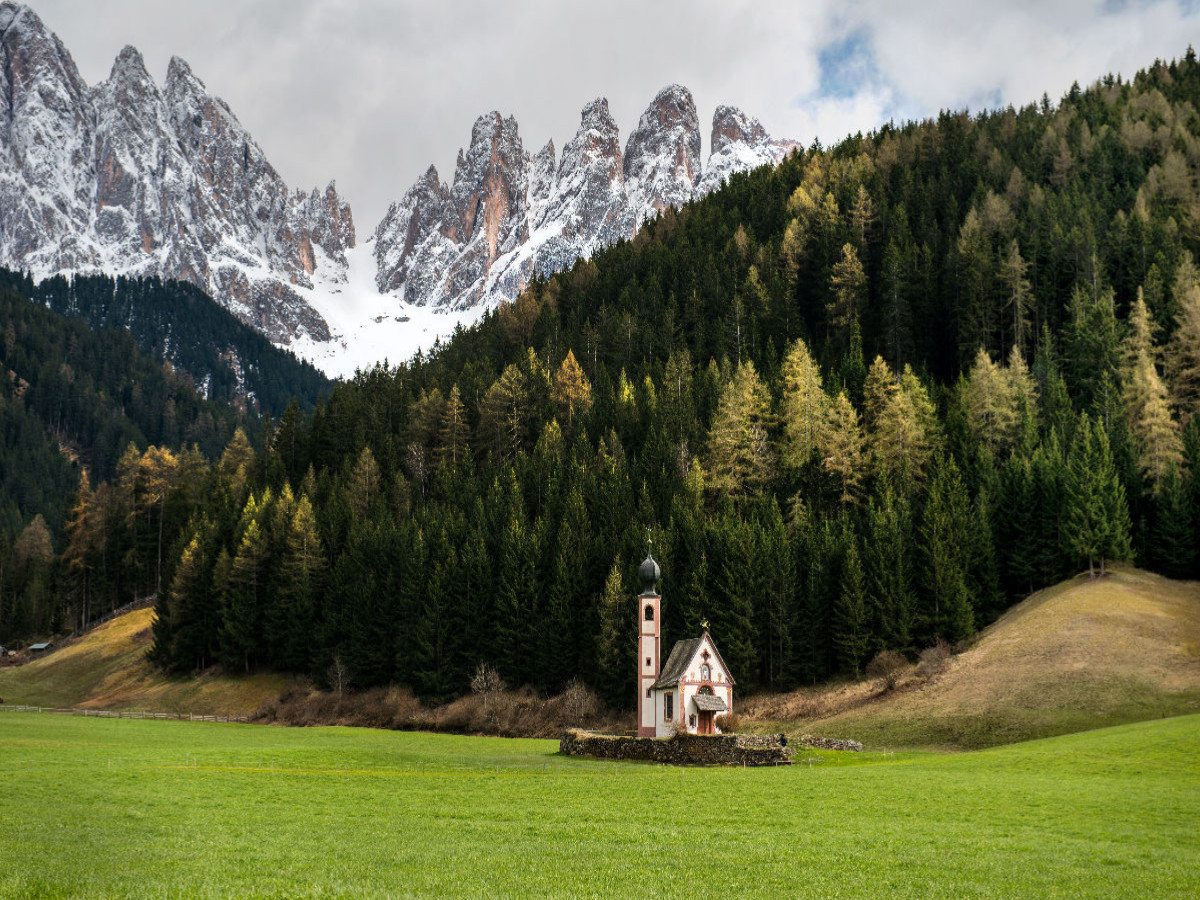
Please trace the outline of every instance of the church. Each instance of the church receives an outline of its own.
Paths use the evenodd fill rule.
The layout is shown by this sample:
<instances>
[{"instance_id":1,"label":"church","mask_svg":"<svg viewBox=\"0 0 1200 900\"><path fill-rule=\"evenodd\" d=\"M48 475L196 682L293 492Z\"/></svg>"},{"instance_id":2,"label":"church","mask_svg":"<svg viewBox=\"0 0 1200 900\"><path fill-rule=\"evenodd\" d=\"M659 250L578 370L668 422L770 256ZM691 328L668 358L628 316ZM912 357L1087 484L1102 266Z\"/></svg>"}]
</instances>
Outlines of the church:
<instances>
[{"instance_id":1,"label":"church","mask_svg":"<svg viewBox=\"0 0 1200 900\"><path fill-rule=\"evenodd\" d=\"M682 725L691 734L718 734L714 719L717 714L732 711L734 682L705 624L700 637L681 640L674 645L665 665L660 668L662 599L656 587L661 574L657 563L649 553L638 569L641 591L638 597L639 636L637 717L639 737L665 737L674 735Z\"/></svg>"}]
</instances>

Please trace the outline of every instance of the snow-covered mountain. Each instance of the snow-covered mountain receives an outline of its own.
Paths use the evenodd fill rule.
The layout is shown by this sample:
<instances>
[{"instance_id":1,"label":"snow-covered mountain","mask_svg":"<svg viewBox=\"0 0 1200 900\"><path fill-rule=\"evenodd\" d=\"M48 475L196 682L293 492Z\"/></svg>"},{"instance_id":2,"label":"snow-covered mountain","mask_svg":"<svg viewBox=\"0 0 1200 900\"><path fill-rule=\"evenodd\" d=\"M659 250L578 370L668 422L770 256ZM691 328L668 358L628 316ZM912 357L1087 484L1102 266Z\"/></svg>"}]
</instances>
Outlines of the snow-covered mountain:
<instances>
[{"instance_id":1,"label":"snow-covered mountain","mask_svg":"<svg viewBox=\"0 0 1200 900\"><path fill-rule=\"evenodd\" d=\"M465 310L515 297L536 271L545 274L563 268L620 239L632 237L641 222L670 206L678 207L719 187L731 174L782 160L798 144L771 138L759 122L734 107L719 106L714 116L708 166L701 166L701 133L694 100L687 88L671 84L661 90L646 109L622 151L619 132L605 99L597 98L582 109L580 126L555 167L553 141L531 156L524 151L515 121L492 111L476 120L469 149L460 153L452 183L443 184L433 165L387 213L373 236L379 290L403 299L410 306Z\"/></svg>"},{"instance_id":2,"label":"snow-covered mountain","mask_svg":"<svg viewBox=\"0 0 1200 900\"><path fill-rule=\"evenodd\" d=\"M327 342L332 336L324 319L302 295L321 281L334 284L346 281L346 252L356 244L352 214L331 183L325 191L292 192L226 104L211 95L182 59L173 58L161 88L146 71L140 52L130 46L121 51L107 80L92 87L85 85L68 51L29 7L0 1L0 264L32 272L37 277L66 271L159 276L194 282L274 341L286 344L298 337Z\"/></svg>"},{"instance_id":3,"label":"snow-covered mountain","mask_svg":"<svg viewBox=\"0 0 1200 900\"><path fill-rule=\"evenodd\" d=\"M107 80L88 87L67 50L28 6L0 0L0 264L41 277L63 272L98 272L190 280L279 345L290 346L335 376L386 358L397 362L522 290L535 272L549 274L635 233L641 221L714 190L733 173L779 161L797 145L772 139L756 120L729 106L716 108L707 167L701 165L701 133L695 103L687 88L671 84L655 96L622 149L619 130L603 97L583 107L579 129L557 158L553 140L532 156L524 148L515 119L491 112L479 118L449 180L444 182L432 165L388 211L365 244L357 247L352 213L331 182L324 192L291 190L225 102L212 95L184 61L173 57L161 86L150 76L137 49L122 49Z\"/></svg>"}]
</instances>

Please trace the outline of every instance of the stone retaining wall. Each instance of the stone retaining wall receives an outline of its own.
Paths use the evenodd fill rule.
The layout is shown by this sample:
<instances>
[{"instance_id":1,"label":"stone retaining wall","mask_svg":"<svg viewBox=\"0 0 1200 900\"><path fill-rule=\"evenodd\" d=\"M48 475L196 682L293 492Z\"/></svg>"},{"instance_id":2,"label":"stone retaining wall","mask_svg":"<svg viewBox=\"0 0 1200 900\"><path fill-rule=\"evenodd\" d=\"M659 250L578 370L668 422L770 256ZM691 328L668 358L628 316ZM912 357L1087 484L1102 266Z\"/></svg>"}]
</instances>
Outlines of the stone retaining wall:
<instances>
[{"instance_id":1,"label":"stone retaining wall","mask_svg":"<svg viewBox=\"0 0 1200 900\"><path fill-rule=\"evenodd\" d=\"M679 735L665 739L592 734L578 729L570 729L560 741L560 752L566 755L587 756L608 760L643 761L681 765L737 765L756 766L789 764L794 752L791 747L781 746L777 738L749 735Z\"/></svg>"},{"instance_id":2,"label":"stone retaining wall","mask_svg":"<svg viewBox=\"0 0 1200 900\"><path fill-rule=\"evenodd\" d=\"M839 751L848 751L859 752L863 751L863 745L859 742L851 740L816 737L805 735L799 739L802 744L817 749Z\"/></svg>"}]
</instances>

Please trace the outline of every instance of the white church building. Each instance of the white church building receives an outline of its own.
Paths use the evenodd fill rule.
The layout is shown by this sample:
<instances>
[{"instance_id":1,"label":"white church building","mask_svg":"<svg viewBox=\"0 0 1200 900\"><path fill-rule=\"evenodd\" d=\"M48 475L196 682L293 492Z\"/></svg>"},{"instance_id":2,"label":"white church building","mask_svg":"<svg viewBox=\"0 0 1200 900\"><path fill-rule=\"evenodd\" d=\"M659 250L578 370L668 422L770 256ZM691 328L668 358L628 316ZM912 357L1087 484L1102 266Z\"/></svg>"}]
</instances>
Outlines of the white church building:
<instances>
[{"instance_id":1,"label":"white church building","mask_svg":"<svg viewBox=\"0 0 1200 900\"><path fill-rule=\"evenodd\" d=\"M649 554L638 569L642 587L638 600L639 643L638 666L638 735L642 737L664 737L674 735L681 724L692 734L717 734L714 718L717 714L732 711L734 681L705 625L700 637L677 641L664 665L660 667L662 610L662 599L657 590L660 568Z\"/></svg>"}]
</instances>

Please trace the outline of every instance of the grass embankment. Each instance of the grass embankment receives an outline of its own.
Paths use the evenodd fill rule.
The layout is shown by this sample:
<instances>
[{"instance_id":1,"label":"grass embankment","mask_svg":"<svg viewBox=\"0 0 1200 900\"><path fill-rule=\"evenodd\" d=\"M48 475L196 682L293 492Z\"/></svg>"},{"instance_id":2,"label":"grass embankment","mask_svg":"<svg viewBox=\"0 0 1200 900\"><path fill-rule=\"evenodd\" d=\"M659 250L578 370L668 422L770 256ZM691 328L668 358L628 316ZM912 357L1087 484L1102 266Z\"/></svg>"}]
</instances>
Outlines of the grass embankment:
<instances>
[{"instance_id":1,"label":"grass embankment","mask_svg":"<svg viewBox=\"0 0 1200 900\"><path fill-rule=\"evenodd\" d=\"M752 726L762 731L783 730L857 739L872 747L900 746L972 749L1200 711L1200 583L1174 581L1134 569L1119 569L1102 579L1077 578L1033 594L980 634L972 646L928 678L906 673L896 691L886 692L878 680L752 700L741 708L755 719Z\"/></svg>"},{"instance_id":2,"label":"grass embankment","mask_svg":"<svg viewBox=\"0 0 1200 900\"><path fill-rule=\"evenodd\" d=\"M0 712L0 791L11 814L0 817L0 897L238 897L557 896L604 897L695 896L697 878L719 895L957 897L1074 896L1195 896L1197 859L1194 825L1200 810L1200 716L1165 720L967 754L810 754L826 762L770 770L692 769L607 764L555 756L555 742L415 734L340 728L284 729L167 721L106 720Z\"/></svg>"},{"instance_id":3,"label":"grass embankment","mask_svg":"<svg viewBox=\"0 0 1200 900\"><path fill-rule=\"evenodd\" d=\"M10 704L119 710L134 709L160 712L235 715L251 715L265 700L278 695L289 682L284 676L269 674L237 678L207 675L184 679L169 678L146 661L145 654L150 646L153 609L140 609L121 616L60 647L44 657L19 666L0 669L0 697Z\"/></svg>"}]
</instances>

